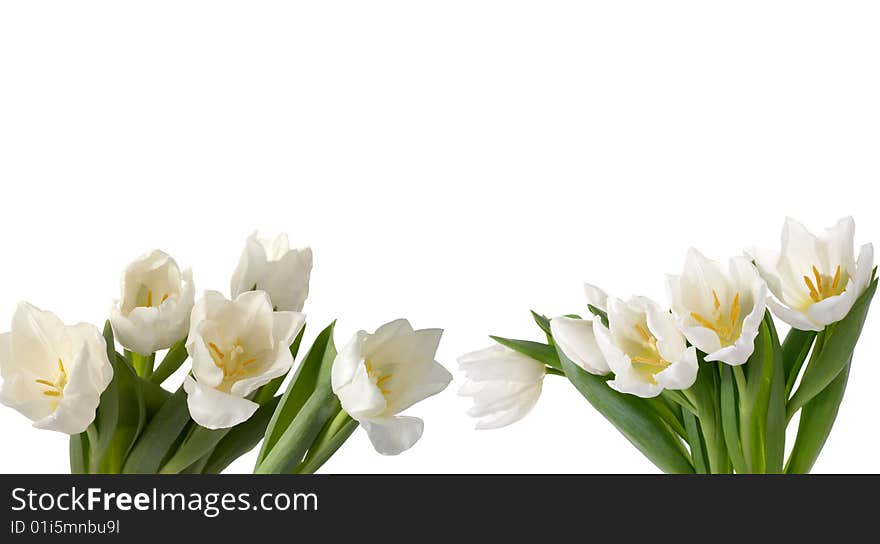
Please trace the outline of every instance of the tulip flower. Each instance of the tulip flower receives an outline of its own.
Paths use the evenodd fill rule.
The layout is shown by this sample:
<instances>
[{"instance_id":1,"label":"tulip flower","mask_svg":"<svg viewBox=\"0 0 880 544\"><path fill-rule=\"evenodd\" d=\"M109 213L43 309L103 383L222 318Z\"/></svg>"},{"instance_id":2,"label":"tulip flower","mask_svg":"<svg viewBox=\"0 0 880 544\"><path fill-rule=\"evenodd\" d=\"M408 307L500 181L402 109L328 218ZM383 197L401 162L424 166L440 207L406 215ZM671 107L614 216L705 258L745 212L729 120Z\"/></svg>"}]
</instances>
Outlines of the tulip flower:
<instances>
[{"instance_id":1,"label":"tulip flower","mask_svg":"<svg viewBox=\"0 0 880 544\"><path fill-rule=\"evenodd\" d=\"M479 419L476 429L491 429L507 426L523 418L536 405L541 393L545 373L545 364L499 344L491 347L461 356L458 360L461 370L465 373L467 380L458 394L473 398L474 405L467 414Z\"/></svg>"},{"instance_id":2,"label":"tulip flower","mask_svg":"<svg viewBox=\"0 0 880 544\"><path fill-rule=\"evenodd\" d=\"M84 432L94 419L101 395L113 378L113 369L108 358L105 340L94 325L82 323L66 327L54 314L20 302L13 317L11 331L0 336L0 375L4 379L0 391L0 402L16 410L34 422L34 427L53 430L72 435Z\"/></svg>"},{"instance_id":3,"label":"tulip flower","mask_svg":"<svg viewBox=\"0 0 880 544\"><path fill-rule=\"evenodd\" d=\"M617 391L645 398L655 397L665 389L679 390L691 387L696 379L698 366L695 347L687 347L685 338L677 328L674 317L654 302L644 297L635 297L626 302L610 296L608 302L608 327L599 322L594 324L596 342L615 377L607 384Z\"/></svg>"},{"instance_id":4,"label":"tulip flower","mask_svg":"<svg viewBox=\"0 0 880 544\"><path fill-rule=\"evenodd\" d=\"M434 359L442 333L440 329L413 330L408 320L401 319L383 325L372 334L362 331L357 332L334 360L331 372L332 391L339 397L342 408L365 429L375 449L382 455L396 455L412 447L423 434L423 421L417 418L396 415L412 405L445 389L451 380L451 374Z\"/></svg>"},{"instance_id":5,"label":"tulip flower","mask_svg":"<svg viewBox=\"0 0 880 544\"><path fill-rule=\"evenodd\" d=\"M559 349L573 362L588 372L595 375L607 375L611 370L596 342L593 327L593 322L589 320L565 317L558 317L551 320L550 327L554 341ZM599 288L590 284L584 285L588 305L603 311L607 311L607 294Z\"/></svg>"},{"instance_id":6,"label":"tulip flower","mask_svg":"<svg viewBox=\"0 0 880 544\"><path fill-rule=\"evenodd\" d=\"M585 283L584 288L588 304L602 311L606 311L607 307L607 295L603 290L596 286L591 284Z\"/></svg>"},{"instance_id":7,"label":"tulip flower","mask_svg":"<svg viewBox=\"0 0 880 544\"><path fill-rule=\"evenodd\" d=\"M695 249L691 249L687 255L683 273L679 276L668 275L667 283L673 311L679 327L689 342L706 354L705 361L720 361L734 366L744 364L754 351L754 342L766 310L767 287L755 268L747 259L740 257L732 258L726 271L717 263L708 259Z\"/></svg>"},{"instance_id":8,"label":"tulip flower","mask_svg":"<svg viewBox=\"0 0 880 544\"><path fill-rule=\"evenodd\" d=\"M595 375L607 375L611 370L605 358L596 341L594 330L594 322L590 320L564 317L558 317L551 320L550 325L552 337L558 348L573 362L588 372Z\"/></svg>"},{"instance_id":9,"label":"tulip flower","mask_svg":"<svg viewBox=\"0 0 880 544\"><path fill-rule=\"evenodd\" d=\"M301 312L309 291L309 283L312 266L312 253L309 247L294 250L290 249L287 234L281 234L268 238L259 238L255 232L247 239L245 248L241 256L239 263L232 276L231 291L233 297L252 290L261 290L267 292L276 310Z\"/></svg>"},{"instance_id":10,"label":"tulip flower","mask_svg":"<svg viewBox=\"0 0 880 544\"><path fill-rule=\"evenodd\" d=\"M817 237L792 218L786 219L782 234L781 251L756 249L751 252L760 273L774 296L767 302L773 313L796 329L818 331L844 318L849 312L855 302L871 283L873 265L873 247L870 243L861 246L857 262L854 258L854 219L846 217Z\"/></svg>"},{"instance_id":11,"label":"tulip flower","mask_svg":"<svg viewBox=\"0 0 880 544\"><path fill-rule=\"evenodd\" d=\"M192 419L201 426L210 429L228 428L243 422L251 417L259 405L246 397L275 378L285 375L294 363L289 347L304 324L305 318L300 312L274 311L268 295L261 291L250 291L241 294L231 301L217 291L206 291L193 308L190 331L186 346L192 361L192 375L185 378L184 387L188 395L187 402Z\"/></svg>"},{"instance_id":12,"label":"tulip flower","mask_svg":"<svg viewBox=\"0 0 880 544\"><path fill-rule=\"evenodd\" d=\"M166 348L185 338L189 327L189 320L194 301L194 286L190 269L181 272L174 259L162 251L154 250L143 255L130 264L123 273L121 285L121 299L115 303L110 313L110 321L116 338L125 348L142 355L149 355Z\"/></svg>"}]
</instances>

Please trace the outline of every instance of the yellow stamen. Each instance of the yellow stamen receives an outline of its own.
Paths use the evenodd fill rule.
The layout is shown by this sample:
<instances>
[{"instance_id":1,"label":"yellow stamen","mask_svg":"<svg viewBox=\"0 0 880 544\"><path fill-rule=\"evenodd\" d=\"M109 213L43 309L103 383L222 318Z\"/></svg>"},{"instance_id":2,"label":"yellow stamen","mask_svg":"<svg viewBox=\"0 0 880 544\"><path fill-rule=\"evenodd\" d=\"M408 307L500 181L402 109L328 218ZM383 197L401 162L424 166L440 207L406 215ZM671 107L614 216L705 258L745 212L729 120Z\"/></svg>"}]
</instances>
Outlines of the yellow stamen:
<instances>
[{"instance_id":1,"label":"yellow stamen","mask_svg":"<svg viewBox=\"0 0 880 544\"><path fill-rule=\"evenodd\" d=\"M832 287L832 290L836 290L839 284L841 275L841 267L839 264L836 269L835 275L833 279L831 287Z\"/></svg>"},{"instance_id":2,"label":"yellow stamen","mask_svg":"<svg viewBox=\"0 0 880 544\"><path fill-rule=\"evenodd\" d=\"M740 295L737 291L731 309L731 326L736 326L736 324L740 315L741 310L740 303Z\"/></svg>"},{"instance_id":3,"label":"yellow stamen","mask_svg":"<svg viewBox=\"0 0 880 544\"><path fill-rule=\"evenodd\" d=\"M213 342L209 342L208 344L209 346L221 360L225 358L225 356Z\"/></svg>"},{"instance_id":4,"label":"yellow stamen","mask_svg":"<svg viewBox=\"0 0 880 544\"><path fill-rule=\"evenodd\" d=\"M816 290L821 294L823 290L822 279L821 275L818 270L816 266L813 266L812 269L813 274L816 280Z\"/></svg>"},{"instance_id":5,"label":"yellow stamen","mask_svg":"<svg viewBox=\"0 0 880 544\"><path fill-rule=\"evenodd\" d=\"M61 358L59 357L57 361L59 369L62 374L66 374L66 370L65 369Z\"/></svg>"},{"instance_id":6,"label":"yellow stamen","mask_svg":"<svg viewBox=\"0 0 880 544\"><path fill-rule=\"evenodd\" d=\"M652 337L645 328L644 326L639 323L635 324L635 328L639 334L645 342L651 342Z\"/></svg>"},{"instance_id":7,"label":"yellow stamen","mask_svg":"<svg viewBox=\"0 0 880 544\"><path fill-rule=\"evenodd\" d=\"M169 297L169 294L165 293L167 294L164 294L160 301L160 304L164 303Z\"/></svg>"},{"instance_id":8,"label":"yellow stamen","mask_svg":"<svg viewBox=\"0 0 880 544\"><path fill-rule=\"evenodd\" d=\"M663 361L643 356L632 356L631 359L632 362L642 364L659 367L663 367L668 366Z\"/></svg>"},{"instance_id":9,"label":"yellow stamen","mask_svg":"<svg viewBox=\"0 0 880 544\"><path fill-rule=\"evenodd\" d=\"M372 373L372 365L370 361L369 360L365 362L365 367L366 371L368 374Z\"/></svg>"},{"instance_id":10,"label":"yellow stamen","mask_svg":"<svg viewBox=\"0 0 880 544\"><path fill-rule=\"evenodd\" d=\"M712 293L714 301L714 306L716 310L720 309L721 305L720 301L715 290L713 288Z\"/></svg>"},{"instance_id":11,"label":"yellow stamen","mask_svg":"<svg viewBox=\"0 0 880 544\"><path fill-rule=\"evenodd\" d=\"M242 366L248 366L256 362L257 360L257 358L253 357L255 358L250 358L242 362Z\"/></svg>"},{"instance_id":12,"label":"yellow stamen","mask_svg":"<svg viewBox=\"0 0 880 544\"><path fill-rule=\"evenodd\" d=\"M811 299L815 302L819 302L821 299L820 295L812 281L806 274L803 278L809 290L809 294Z\"/></svg>"},{"instance_id":13,"label":"yellow stamen","mask_svg":"<svg viewBox=\"0 0 880 544\"><path fill-rule=\"evenodd\" d=\"M148 290L147 297L146 306L148 307L152 307L152 294L151 290Z\"/></svg>"},{"instance_id":14,"label":"yellow stamen","mask_svg":"<svg viewBox=\"0 0 880 544\"><path fill-rule=\"evenodd\" d=\"M380 385L385 382L391 378L391 375L385 375L376 381L376 385L378 386L382 386Z\"/></svg>"},{"instance_id":15,"label":"yellow stamen","mask_svg":"<svg viewBox=\"0 0 880 544\"><path fill-rule=\"evenodd\" d=\"M717 327L699 314L695 312L691 312L691 317L701 325L719 334Z\"/></svg>"},{"instance_id":16,"label":"yellow stamen","mask_svg":"<svg viewBox=\"0 0 880 544\"><path fill-rule=\"evenodd\" d=\"M35 382L39 384L54 388L56 387L56 384L47 380L43 379L36 379Z\"/></svg>"},{"instance_id":17,"label":"yellow stamen","mask_svg":"<svg viewBox=\"0 0 880 544\"><path fill-rule=\"evenodd\" d=\"M53 397L57 397L61 396L61 392L54 390L43 391L43 395Z\"/></svg>"}]
</instances>

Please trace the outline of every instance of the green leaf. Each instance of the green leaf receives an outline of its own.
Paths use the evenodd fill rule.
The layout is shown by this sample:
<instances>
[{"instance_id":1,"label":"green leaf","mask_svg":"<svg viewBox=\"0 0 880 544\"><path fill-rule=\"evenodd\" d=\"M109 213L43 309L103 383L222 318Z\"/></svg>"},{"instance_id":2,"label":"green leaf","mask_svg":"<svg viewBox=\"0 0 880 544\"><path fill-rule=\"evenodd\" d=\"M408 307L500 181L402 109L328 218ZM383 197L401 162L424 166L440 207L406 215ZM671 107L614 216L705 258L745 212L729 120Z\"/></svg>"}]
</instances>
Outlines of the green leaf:
<instances>
[{"instance_id":1,"label":"green leaf","mask_svg":"<svg viewBox=\"0 0 880 544\"><path fill-rule=\"evenodd\" d=\"M876 278L864 293L858 299L846 317L832 326L831 330L826 332L826 337L823 345L817 357L808 364L798 388L788 403L788 420L796 412L829 385L849 362L862 330L872 298L877 288Z\"/></svg>"},{"instance_id":2,"label":"green leaf","mask_svg":"<svg viewBox=\"0 0 880 544\"><path fill-rule=\"evenodd\" d=\"M165 403L172 394L160 386L150 381L138 377L137 382L144 400L146 411L147 420L151 419Z\"/></svg>"},{"instance_id":3,"label":"green leaf","mask_svg":"<svg viewBox=\"0 0 880 544\"><path fill-rule=\"evenodd\" d=\"M744 367L747 377L746 390L740 392L741 409L740 414L741 435L743 451L748 471L754 473L765 473L767 467L765 448L768 409L770 397L771 382L773 377L774 351L771 335L765 320L761 323L758 334L754 342L754 352Z\"/></svg>"},{"instance_id":4,"label":"green leaf","mask_svg":"<svg viewBox=\"0 0 880 544\"><path fill-rule=\"evenodd\" d=\"M328 439L321 441L319 436L315 441L317 445L310 450L303 462L297 468L295 472L298 474L313 474L333 455L358 427L359 423L343 412L340 411L339 416L329 421L322 430L322 435L329 426L333 428L332 432L327 432Z\"/></svg>"},{"instance_id":5,"label":"green leaf","mask_svg":"<svg viewBox=\"0 0 880 544\"><path fill-rule=\"evenodd\" d=\"M618 393L607 385L607 377L600 377L588 373L567 358L560 350L558 355L567 376L580 393L638 449L659 468L668 473L693 473L694 469L689 454L679 439L654 410L650 404L635 396Z\"/></svg>"},{"instance_id":6,"label":"green leaf","mask_svg":"<svg viewBox=\"0 0 880 544\"><path fill-rule=\"evenodd\" d=\"M173 450L184 432L191 421L187 404L187 395L182 387L172 394L146 426L128 456L123 469L124 473L133 473L154 474L158 472L163 462Z\"/></svg>"},{"instance_id":7,"label":"green leaf","mask_svg":"<svg viewBox=\"0 0 880 544\"><path fill-rule=\"evenodd\" d=\"M272 400L275 394L281 386L289 373L289 370L287 373L274 379L259 389L253 399L258 404L263 405ZM303 325L290 347L291 354L294 360L296 359L303 337L305 330L305 325Z\"/></svg>"},{"instance_id":8,"label":"green leaf","mask_svg":"<svg viewBox=\"0 0 880 544\"><path fill-rule=\"evenodd\" d=\"M534 341L511 339L495 336L490 336L490 338L502 345L556 369L563 370L555 347Z\"/></svg>"},{"instance_id":9,"label":"green leaf","mask_svg":"<svg viewBox=\"0 0 880 544\"><path fill-rule=\"evenodd\" d=\"M157 368L152 373L149 377L150 381L155 384L161 384L176 371L178 370L188 357L188 353L186 347L186 339L184 338L176 343L170 348Z\"/></svg>"},{"instance_id":10,"label":"green leaf","mask_svg":"<svg viewBox=\"0 0 880 544\"><path fill-rule=\"evenodd\" d=\"M210 455L219 442L230 432L231 428L210 429L194 424L188 435L166 463L160 469L161 474L177 474L182 472L202 458Z\"/></svg>"},{"instance_id":11,"label":"green leaf","mask_svg":"<svg viewBox=\"0 0 880 544\"><path fill-rule=\"evenodd\" d=\"M691 457L693 461L697 474L709 474L710 472L705 450L705 446L701 432L696 418L691 412L684 411L683 416L691 451Z\"/></svg>"},{"instance_id":12,"label":"green leaf","mask_svg":"<svg viewBox=\"0 0 880 544\"><path fill-rule=\"evenodd\" d=\"M786 410L785 372L783 354L776 329L771 315L768 311L765 316L765 323L770 336L770 344L773 351L769 399L768 400L766 421L765 448L766 469L768 473L778 474L784 472L785 436L787 423Z\"/></svg>"},{"instance_id":13,"label":"green leaf","mask_svg":"<svg viewBox=\"0 0 880 544\"><path fill-rule=\"evenodd\" d=\"M588 309L592 315L600 319L600 320L604 326L608 327L609 323L608 319L607 312L596 307L588 303Z\"/></svg>"},{"instance_id":14,"label":"green leaf","mask_svg":"<svg viewBox=\"0 0 880 544\"><path fill-rule=\"evenodd\" d=\"M219 474L224 470L234 461L251 450L262 440L269 422L281 398L275 397L260 406L253 416L246 421L236 426L217 444L207 462L202 469L202 473L209 474Z\"/></svg>"},{"instance_id":15,"label":"green leaf","mask_svg":"<svg viewBox=\"0 0 880 544\"><path fill-rule=\"evenodd\" d=\"M88 448L89 444L87 434L88 433L84 432L74 435L70 435L69 440L69 457L71 474L83 474L88 473Z\"/></svg>"},{"instance_id":16,"label":"green leaf","mask_svg":"<svg viewBox=\"0 0 880 544\"><path fill-rule=\"evenodd\" d=\"M550 319L534 311L531 311L532 317L536 323L549 338L552 338L552 333L550 327Z\"/></svg>"},{"instance_id":17,"label":"green leaf","mask_svg":"<svg viewBox=\"0 0 880 544\"><path fill-rule=\"evenodd\" d=\"M803 407L801 414L796 438L785 472L791 474L804 474L809 473L818 457L830 433L837 416L839 408L845 392L851 365L851 363L846 365L834 380L826 388Z\"/></svg>"},{"instance_id":18,"label":"green leaf","mask_svg":"<svg viewBox=\"0 0 880 544\"><path fill-rule=\"evenodd\" d=\"M681 410L676 406L671 406L663 397L659 396L648 399L643 399L647 402L652 405L655 411L672 430L683 438L687 440L688 434L681 418Z\"/></svg>"},{"instance_id":19,"label":"green leaf","mask_svg":"<svg viewBox=\"0 0 880 544\"><path fill-rule=\"evenodd\" d=\"M95 421L98 434L98 445L90 451L90 472L117 473L121 471L126 457L144 425L146 417L146 410L141 390L137 383L137 377L131 366L124 360L119 360L116 355L113 333L109 320L105 325L103 333L106 345L108 359L113 367L114 375L110 384L101 396L100 402Z\"/></svg>"},{"instance_id":20,"label":"green leaf","mask_svg":"<svg viewBox=\"0 0 880 544\"><path fill-rule=\"evenodd\" d=\"M782 344L782 356L784 363L784 371L786 386L786 397L791 391L816 337L816 331L803 331L791 328Z\"/></svg>"},{"instance_id":21,"label":"green leaf","mask_svg":"<svg viewBox=\"0 0 880 544\"><path fill-rule=\"evenodd\" d=\"M274 446L308 400L312 393L316 388L323 374L329 382L329 368L332 363L332 357L327 364L327 370L322 372L322 367L325 361L325 353L331 348L335 320L318 335L306 356L295 372L294 376L282 397L268 425L262 447L257 460L258 466ZM335 358L335 346L331 350Z\"/></svg>"},{"instance_id":22,"label":"green leaf","mask_svg":"<svg viewBox=\"0 0 880 544\"><path fill-rule=\"evenodd\" d=\"M311 447L323 427L333 416L338 399L333 393L329 383L320 383L291 423L285 429L275 444L260 463L256 467L254 472L258 474L288 474L293 473L303 460L305 454Z\"/></svg>"},{"instance_id":23,"label":"green leaf","mask_svg":"<svg viewBox=\"0 0 880 544\"><path fill-rule=\"evenodd\" d=\"M744 473L748 472L743 453L740 437L735 386L730 365L720 364L721 377L720 386L720 405L722 429L729 456L734 469L738 473Z\"/></svg>"}]
</instances>

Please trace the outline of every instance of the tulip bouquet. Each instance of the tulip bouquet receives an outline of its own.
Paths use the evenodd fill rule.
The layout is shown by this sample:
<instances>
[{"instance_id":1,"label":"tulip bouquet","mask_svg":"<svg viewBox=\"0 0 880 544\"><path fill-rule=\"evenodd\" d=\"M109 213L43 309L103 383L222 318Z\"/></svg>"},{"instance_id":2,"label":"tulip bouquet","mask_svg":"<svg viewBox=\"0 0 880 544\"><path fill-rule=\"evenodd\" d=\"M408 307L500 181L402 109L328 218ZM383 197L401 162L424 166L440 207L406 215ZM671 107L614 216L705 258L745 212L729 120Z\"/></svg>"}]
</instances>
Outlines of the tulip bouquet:
<instances>
[{"instance_id":1,"label":"tulip bouquet","mask_svg":"<svg viewBox=\"0 0 880 544\"><path fill-rule=\"evenodd\" d=\"M667 277L670 308L643 297L618 299L589 284L585 289L590 320L571 315L550 319L532 312L547 341L541 342L494 337L495 346L460 357L459 363L468 378L460 394L473 397L471 415L480 419L477 428L502 427L520 419L537 403L545 375L565 376L606 419L661 470L671 473L807 473L812 468L834 424L844 393L855 348L877 285L871 244L862 245L857 259L854 255L854 221L848 217L816 237L791 218L784 225L781 251L753 250L722 265L691 249L681 274ZM786 460L785 431L798 412L797 435ZM791 326L783 339L778 333L773 316Z\"/></svg>"},{"instance_id":2,"label":"tulip bouquet","mask_svg":"<svg viewBox=\"0 0 880 544\"><path fill-rule=\"evenodd\" d=\"M255 473L313 473L362 425L378 452L393 456L411 447L422 436L422 420L397 415L413 404L446 388L452 376L434 360L442 330L415 330L403 319L383 325L373 335L360 330L338 353L333 339L334 321L319 334L295 371L291 372L304 336L305 317L301 312L308 294L313 255L310 249L291 250L286 235L266 239L250 236L231 281L231 299L216 291L205 291L197 301L191 270L181 271L174 259L159 250L147 253L130 264L123 273L120 299L114 304L102 333L91 324L66 325L53 314L22 302L13 315L11 331L0 336L0 401L33 421L35 427L68 433L70 465L72 473L218 473L262 441ZM189 358L192 366L177 389L165 389L164 384ZM293 374L283 394L278 393L289 374Z\"/></svg>"}]
</instances>

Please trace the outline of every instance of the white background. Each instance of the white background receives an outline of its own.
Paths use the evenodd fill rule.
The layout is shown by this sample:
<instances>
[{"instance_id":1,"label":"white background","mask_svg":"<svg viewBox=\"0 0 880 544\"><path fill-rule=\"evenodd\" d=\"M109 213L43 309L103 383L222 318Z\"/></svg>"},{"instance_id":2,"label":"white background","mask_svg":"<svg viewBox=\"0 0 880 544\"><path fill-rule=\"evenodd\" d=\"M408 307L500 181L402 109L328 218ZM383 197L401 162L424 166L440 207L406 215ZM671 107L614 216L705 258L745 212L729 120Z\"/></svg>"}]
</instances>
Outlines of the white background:
<instances>
[{"instance_id":1,"label":"white background","mask_svg":"<svg viewBox=\"0 0 880 544\"><path fill-rule=\"evenodd\" d=\"M528 313L531 308L553 315L585 310L580 283L588 279L621 296L637 293L665 299L663 273L678 271L690 244L721 260L754 244L776 247L786 214L818 230L849 214L857 219L857 242L880 241L876 188L880 139L880 6L872 2L640 2L468 1L174 2L4 2L0 7L0 237L0 315L6 324L18 299L52 310L67 322L103 323L126 262L146 250L160 247L194 270L197 287L225 290L248 233L288 231L294 243L312 245L315 255L307 339L337 316L340 344L353 332L405 315L417 326L446 328L438 359L452 370L458 355L487 345L487 333L540 339ZM462 381L458 374L450 389L408 411L426 420L424 438L399 457L380 457L359 429L323 472L652 472L656 470L561 378L548 378L538 406L524 421L502 430L476 432L465 413L469 400L454 395ZM816 468L817 473L878 471L878 308L868 320L837 425ZM34 429L15 411L0 406L0 472L66 472L66 436ZM250 472L254 454L237 461L231 471Z\"/></svg>"}]
</instances>

